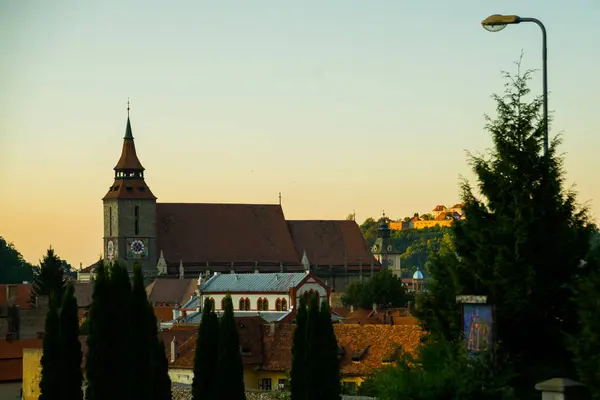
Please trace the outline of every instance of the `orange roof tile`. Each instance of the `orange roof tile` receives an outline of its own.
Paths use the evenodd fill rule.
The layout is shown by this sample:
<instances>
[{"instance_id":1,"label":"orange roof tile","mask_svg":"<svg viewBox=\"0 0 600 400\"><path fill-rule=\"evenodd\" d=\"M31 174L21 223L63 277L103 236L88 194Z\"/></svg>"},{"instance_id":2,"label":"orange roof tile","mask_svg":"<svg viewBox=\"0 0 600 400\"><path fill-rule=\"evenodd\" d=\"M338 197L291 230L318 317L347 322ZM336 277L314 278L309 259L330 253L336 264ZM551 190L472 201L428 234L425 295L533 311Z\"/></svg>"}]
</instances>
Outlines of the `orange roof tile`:
<instances>
[{"instance_id":1,"label":"orange roof tile","mask_svg":"<svg viewBox=\"0 0 600 400\"><path fill-rule=\"evenodd\" d=\"M159 322L169 321L173 320L173 307L167 306L154 306L153 309L154 309L154 313L156 317Z\"/></svg>"},{"instance_id":2,"label":"orange roof tile","mask_svg":"<svg viewBox=\"0 0 600 400\"><path fill-rule=\"evenodd\" d=\"M413 354L419 345L422 333L420 326L400 325L380 325L335 324L334 328L339 346L343 354L341 360L340 371L342 376L365 376L370 375L390 361L398 352L405 351ZM264 342L265 360L262 370L273 371L289 371L291 367L291 349L294 326L290 324L279 324L274 327L275 331L271 332L272 326L265 326ZM352 358L358 355L364 355L359 361L353 361Z\"/></svg>"}]
</instances>

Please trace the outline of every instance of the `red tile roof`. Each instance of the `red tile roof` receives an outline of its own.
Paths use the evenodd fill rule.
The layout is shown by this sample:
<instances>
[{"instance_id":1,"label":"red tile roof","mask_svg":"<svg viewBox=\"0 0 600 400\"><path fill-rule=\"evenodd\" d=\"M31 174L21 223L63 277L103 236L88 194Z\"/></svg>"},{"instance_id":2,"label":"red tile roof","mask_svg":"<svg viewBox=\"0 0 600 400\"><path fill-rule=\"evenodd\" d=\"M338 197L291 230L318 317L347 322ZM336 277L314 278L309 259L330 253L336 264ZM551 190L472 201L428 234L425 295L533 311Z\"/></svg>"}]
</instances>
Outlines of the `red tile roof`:
<instances>
[{"instance_id":1,"label":"red tile roof","mask_svg":"<svg viewBox=\"0 0 600 400\"><path fill-rule=\"evenodd\" d=\"M256 262L287 263L299 265L299 257L289 234L281 206L276 205L182 203L157 203L157 214L158 250L163 251L167 264L192 263L198 264L213 263L246 262L252 265Z\"/></svg>"},{"instance_id":2,"label":"red tile roof","mask_svg":"<svg viewBox=\"0 0 600 400\"><path fill-rule=\"evenodd\" d=\"M435 211L442 211L446 210L446 207L443 205L438 205L432 210Z\"/></svg>"},{"instance_id":3,"label":"red tile roof","mask_svg":"<svg viewBox=\"0 0 600 400\"><path fill-rule=\"evenodd\" d=\"M420 342L421 330L418 326L398 325L357 325L335 324L334 328L339 347L342 351L340 365L341 376L367 376L372 374L403 351L414 353ZM264 342L265 360L262 369L268 371L289 371L291 367L291 349L294 326L290 324L279 324L274 327L276 331L271 330L274 326L265 326ZM358 361L353 361L353 357L360 356Z\"/></svg>"},{"instance_id":4,"label":"red tile roof","mask_svg":"<svg viewBox=\"0 0 600 400\"><path fill-rule=\"evenodd\" d=\"M154 313L156 317L159 322L169 321L173 320L173 307L171 306L154 306L153 309L154 309Z\"/></svg>"},{"instance_id":5,"label":"red tile roof","mask_svg":"<svg viewBox=\"0 0 600 400\"><path fill-rule=\"evenodd\" d=\"M305 250L310 263L314 265L326 266L330 265L339 267L346 265L354 269L362 263L365 270L372 264L377 265L376 261L367 248L367 244L355 221L347 220L332 220L328 221L316 220L294 220L288 222L289 229L298 254L302 255Z\"/></svg>"},{"instance_id":6,"label":"red tile roof","mask_svg":"<svg viewBox=\"0 0 600 400\"><path fill-rule=\"evenodd\" d=\"M173 305L177 304L181 305L189 300L193 294L197 289L198 279L182 279L160 278L155 280L146 287L146 291L149 301L154 305Z\"/></svg>"}]
</instances>

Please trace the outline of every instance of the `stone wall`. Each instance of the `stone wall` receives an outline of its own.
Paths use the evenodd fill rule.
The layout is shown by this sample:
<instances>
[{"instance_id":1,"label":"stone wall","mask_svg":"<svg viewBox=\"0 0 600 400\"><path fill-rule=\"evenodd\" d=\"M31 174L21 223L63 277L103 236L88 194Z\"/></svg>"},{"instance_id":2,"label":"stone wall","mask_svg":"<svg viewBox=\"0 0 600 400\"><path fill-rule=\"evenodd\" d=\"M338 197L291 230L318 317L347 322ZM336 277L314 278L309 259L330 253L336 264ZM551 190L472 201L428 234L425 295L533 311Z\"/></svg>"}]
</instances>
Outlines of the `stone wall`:
<instances>
[{"instance_id":1,"label":"stone wall","mask_svg":"<svg viewBox=\"0 0 600 400\"><path fill-rule=\"evenodd\" d=\"M285 392L281 393L273 392L246 391L246 400L287 400L291 398L289 392ZM174 384L172 390L172 400L192 400L191 388L189 385ZM342 400L376 400L375 398L358 396L342 396Z\"/></svg>"}]
</instances>

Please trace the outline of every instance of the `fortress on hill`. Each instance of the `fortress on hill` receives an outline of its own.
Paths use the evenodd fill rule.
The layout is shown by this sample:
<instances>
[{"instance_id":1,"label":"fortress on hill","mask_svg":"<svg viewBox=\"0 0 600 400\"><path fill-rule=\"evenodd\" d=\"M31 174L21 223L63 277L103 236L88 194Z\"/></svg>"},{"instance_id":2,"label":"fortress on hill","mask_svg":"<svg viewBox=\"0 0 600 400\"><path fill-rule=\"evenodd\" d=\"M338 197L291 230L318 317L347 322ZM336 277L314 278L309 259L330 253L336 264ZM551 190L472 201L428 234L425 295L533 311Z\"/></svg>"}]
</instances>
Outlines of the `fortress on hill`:
<instances>
[{"instance_id":1,"label":"fortress on hill","mask_svg":"<svg viewBox=\"0 0 600 400\"><path fill-rule=\"evenodd\" d=\"M136 262L141 264L145 275L151 279L158 277L196 278L201 274L220 272L251 273L256 272L294 272L310 270L334 290L342 290L351 282L379 271L382 264L370 251L355 220L286 220L281 204L160 203L146 182L145 170L137 156L128 108L128 115L121 155L114 169L114 180L103 198L104 227L103 238L103 259L109 262L117 261L131 270Z\"/></svg>"}]
</instances>

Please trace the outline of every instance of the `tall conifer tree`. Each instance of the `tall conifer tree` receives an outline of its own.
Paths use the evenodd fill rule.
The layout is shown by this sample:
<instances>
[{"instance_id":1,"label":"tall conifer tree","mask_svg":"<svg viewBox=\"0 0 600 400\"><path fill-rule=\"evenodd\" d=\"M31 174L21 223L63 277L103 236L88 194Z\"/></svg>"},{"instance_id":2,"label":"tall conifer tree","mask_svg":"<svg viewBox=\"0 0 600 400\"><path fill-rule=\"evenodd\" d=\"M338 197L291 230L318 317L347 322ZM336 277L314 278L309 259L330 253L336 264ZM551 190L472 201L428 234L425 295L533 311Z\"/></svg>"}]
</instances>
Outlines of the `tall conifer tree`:
<instances>
[{"instance_id":1,"label":"tall conifer tree","mask_svg":"<svg viewBox=\"0 0 600 400\"><path fill-rule=\"evenodd\" d=\"M61 393L62 381L60 339L60 323L58 311L56 307L56 301L51 297L51 306L46 316L44 337L43 338L43 351L41 359L41 368L40 393L39 400L60 400L63 398Z\"/></svg>"},{"instance_id":2,"label":"tall conifer tree","mask_svg":"<svg viewBox=\"0 0 600 400\"><path fill-rule=\"evenodd\" d=\"M101 400L112 399L115 387L120 388L115 383L116 376L113 369L114 365L121 361L114 358L115 356L112 340L114 331L119 331L116 325L112 323L112 292L110 284L108 268L101 259L96 270L91 306L88 319L89 333L87 337L86 372L87 383L85 400Z\"/></svg>"},{"instance_id":3,"label":"tall conifer tree","mask_svg":"<svg viewBox=\"0 0 600 400\"><path fill-rule=\"evenodd\" d=\"M319 323L319 343L321 347L318 353L319 359L319 364L321 367L321 382L319 399L324 400L332 400L339 399L341 394L341 388L340 369L338 357L338 346L331 317L331 312L329 304L325 299L321 303L321 307L319 315L320 322Z\"/></svg>"},{"instance_id":4,"label":"tall conifer tree","mask_svg":"<svg viewBox=\"0 0 600 400\"><path fill-rule=\"evenodd\" d=\"M152 334L148 300L144 285L142 271L140 265L136 264L134 267L134 275L131 304L131 332L132 338L130 351L132 363L131 367L132 373L132 385L135 389L131 394L131 400L145 400L152 399L152 386L148 384L152 381L152 357L153 353L151 336Z\"/></svg>"},{"instance_id":5,"label":"tall conifer tree","mask_svg":"<svg viewBox=\"0 0 600 400\"><path fill-rule=\"evenodd\" d=\"M320 363L320 357L319 352L321 349L320 339L321 339L319 310L319 300L316 294L311 294L309 301L307 314L306 333L307 348L305 357L306 363L306 400L319 399L322 382L322 366Z\"/></svg>"},{"instance_id":6,"label":"tall conifer tree","mask_svg":"<svg viewBox=\"0 0 600 400\"><path fill-rule=\"evenodd\" d=\"M577 207L574 193L563 188L564 178L563 160L558 152L559 139L554 138L546 155L542 151L544 124L541 114L542 99L538 97L528 102L530 71L522 75L507 77L506 94L494 97L497 104L497 119L488 119L487 129L491 134L495 147L486 155L470 155L470 163L478 179L477 190L482 196L478 197L474 188L465 182L461 190L466 220L455 222L455 259L445 265L434 264L430 270L432 279L441 285L429 287L431 295L439 300L459 294L488 296L488 302L494 305L494 341L497 346L494 359L509 359L516 373L511 383L518 398L540 395L533 392L535 383L554 377L569 377L575 375L565 341L565 335L576 331L575 303L571 301L570 286L581 272L580 263L588 252L590 236L586 210ZM438 337L452 337L459 331L447 321L435 321L432 317L428 323ZM437 302L442 309L430 316L451 317L456 310L454 302ZM447 293L441 287L449 277L456 293Z\"/></svg>"},{"instance_id":7,"label":"tall conifer tree","mask_svg":"<svg viewBox=\"0 0 600 400\"><path fill-rule=\"evenodd\" d=\"M34 267L34 273L33 284L30 301L35 304L35 298L41 296L53 296L58 308L62 303L62 298L64 294L66 281L65 274L64 265L60 258L56 255L55 251L50 246L39 267Z\"/></svg>"},{"instance_id":8,"label":"tall conifer tree","mask_svg":"<svg viewBox=\"0 0 600 400\"><path fill-rule=\"evenodd\" d=\"M110 300L111 308L110 319L103 322L111 327L109 334L111 349L110 353L113 360L112 370L113 376L119 377L117 381L113 381L113 386L119 387L111 396L111 400L129 400L134 391L139 388L132 386L132 378L137 371L132 370L131 366L132 358L131 350L133 340L138 338L132 338L132 330L131 287L128 270L115 262L110 269Z\"/></svg>"},{"instance_id":9,"label":"tall conifer tree","mask_svg":"<svg viewBox=\"0 0 600 400\"><path fill-rule=\"evenodd\" d=\"M305 297L301 295L296 312L296 322L293 335L292 354L292 368L290 376L291 380L291 392L292 400L306 400L306 390L307 386L306 379L307 370L306 366L307 342L306 330L307 316L307 309Z\"/></svg>"},{"instance_id":10,"label":"tall conifer tree","mask_svg":"<svg viewBox=\"0 0 600 400\"><path fill-rule=\"evenodd\" d=\"M220 322L219 333L219 340L218 373L218 398L221 400L245 400L245 391L243 373L243 363L240 348L239 336L236 323L234 318L233 303L229 293L224 300L224 312Z\"/></svg>"},{"instance_id":11,"label":"tall conifer tree","mask_svg":"<svg viewBox=\"0 0 600 400\"><path fill-rule=\"evenodd\" d=\"M63 379L61 381L61 400L82 400L83 396L82 387L82 354L81 343L79 339L79 321L77 300L74 295L74 287L72 283L68 283L64 297L62 308L60 314L60 352L61 366L60 373Z\"/></svg>"},{"instance_id":12,"label":"tall conifer tree","mask_svg":"<svg viewBox=\"0 0 600 400\"><path fill-rule=\"evenodd\" d=\"M216 314L212 308L212 303L209 298L205 298L205 300L202 311L202 318L198 332L194 362L194 378L192 386L193 400L217 400L217 370L219 351L219 322Z\"/></svg>"},{"instance_id":13,"label":"tall conifer tree","mask_svg":"<svg viewBox=\"0 0 600 400\"><path fill-rule=\"evenodd\" d=\"M158 333L158 323L152 306L148 301L147 306L147 310L150 321L149 331L151 340L150 345L152 364L152 386L153 390L152 399L157 400L171 400L172 396L171 391L171 381L168 372L168 361L166 357L166 352L164 344Z\"/></svg>"}]
</instances>

